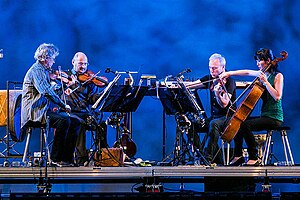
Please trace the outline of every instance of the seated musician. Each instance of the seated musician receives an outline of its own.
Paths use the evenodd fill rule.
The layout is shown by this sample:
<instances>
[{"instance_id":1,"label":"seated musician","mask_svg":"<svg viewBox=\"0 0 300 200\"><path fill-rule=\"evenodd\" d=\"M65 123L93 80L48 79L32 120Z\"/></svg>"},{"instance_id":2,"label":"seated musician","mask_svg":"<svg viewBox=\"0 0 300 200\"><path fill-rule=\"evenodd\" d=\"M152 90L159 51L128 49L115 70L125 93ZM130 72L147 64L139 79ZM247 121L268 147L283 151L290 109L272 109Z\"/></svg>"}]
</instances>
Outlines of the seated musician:
<instances>
[{"instance_id":1,"label":"seated musician","mask_svg":"<svg viewBox=\"0 0 300 200\"><path fill-rule=\"evenodd\" d=\"M36 51L34 57L36 61L28 70L24 78L23 85L21 113L21 127L23 131L30 126L37 123L46 124L46 119L48 116L50 127L56 128L51 153L52 164L60 167L65 166L71 166L73 163L73 155L75 147L75 140L79 131L79 121L76 119L71 119L67 113L71 112L70 106L61 100L51 87L49 72L52 66L55 62L55 59L59 52L58 48L52 44L48 44L44 43L39 46ZM64 111L60 112L54 112L49 109L50 102L51 102L59 106Z\"/></svg>"},{"instance_id":2,"label":"seated musician","mask_svg":"<svg viewBox=\"0 0 300 200\"><path fill-rule=\"evenodd\" d=\"M96 74L92 74L88 69L88 59L86 55L82 52L78 52L73 56L72 62L73 68L64 72L72 78L72 84L69 84L65 91L66 95L67 103L71 106L72 110L72 114L77 116L82 120L80 132L77 139L76 146L76 150L78 158L78 164L83 165L88 159L88 153L86 149L86 135L85 133L87 129L96 130L96 144L98 148L103 148L107 147L106 131L106 127L105 123L98 119L98 113L92 113L90 107L90 106L94 104L100 96L102 88L108 84L107 79L103 77L95 83L92 78Z\"/></svg>"},{"instance_id":3,"label":"seated musician","mask_svg":"<svg viewBox=\"0 0 300 200\"><path fill-rule=\"evenodd\" d=\"M210 94L211 116L206 121L206 128L208 128L208 137L207 146L205 152L206 157L207 161L211 163L215 162L220 163L220 158L215 156L218 151L218 140L224 123L225 117L232 102L234 102L236 97L236 86L235 81L231 78L226 79L223 83L218 77L221 73L225 72L226 60L222 55L215 53L210 56L209 61L209 68L210 74L203 77L196 81L186 84L190 88L198 88L205 87L210 89ZM197 137L197 133L193 135ZM195 138L195 141L200 139Z\"/></svg>"},{"instance_id":4,"label":"seated musician","mask_svg":"<svg viewBox=\"0 0 300 200\"><path fill-rule=\"evenodd\" d=\"M238 160L242 155L243 137L248 147L249 157L248 165L258 164L257 157L256 143L252 131L258 131L275 128L279 127L283 122L282 93L283 95L283 74L277 70L278 64L273 65L273 62L269 69L264 72L263 71L274 59L274 55L270 49L262 48L255 53L254 58L259 70L243 70L231 71L225 72L220 75L221 78L227 78L231 76L252 76L259 77L260 82L265 86L265 90L261 97L263 103L261 109L261 113L259 117L249 117L242 123L240 128L234 139L235 146L234 151L235 158L233 159L232 163Z\"/></svg>"}]
</instances>

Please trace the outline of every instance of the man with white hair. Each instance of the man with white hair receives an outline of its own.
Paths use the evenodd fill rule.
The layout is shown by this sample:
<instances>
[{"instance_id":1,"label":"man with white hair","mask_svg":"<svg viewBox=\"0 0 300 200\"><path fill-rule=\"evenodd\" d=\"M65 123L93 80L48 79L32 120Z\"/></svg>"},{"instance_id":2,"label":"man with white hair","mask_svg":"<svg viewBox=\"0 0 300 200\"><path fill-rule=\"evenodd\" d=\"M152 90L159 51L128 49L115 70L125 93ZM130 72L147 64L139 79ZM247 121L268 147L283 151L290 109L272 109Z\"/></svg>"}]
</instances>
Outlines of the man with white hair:
<instances>
[{"instance_id":1,"label":"man with white hair","mask_svg":"<svg viewBox=\"0 0 300 200\"><path fill-rule=\"evenodd\" d=\"M46 124L46 118L49 117L49 126L56 129L51 153L52 164L60 167L65 166L70 166L73 162L73 155L75 147L75 142L79 129L79 125L78 120L74 118L70 118L69 114L71 110L70 106L63 102L51 87L49 74L52 66L55 62L55 58L58 56L59 52L58 48L52 44L48 44L44 43L39 46L36 51L34 57L36 61L28 70L24 78L23 85L21 115L21 127L23 131L35 123ZM49 109L50 103L51 102L59 106L61 110L60 112L55 112Z\"/></svg>"},{"instance_id":2,"label":"man with white hair","mask_svg":"<svg viewBox=\"0 0 300 200\"><path fill-rule=\"evenodd\" d=\"M216 154L218 151L218 141L222 130L224 125L225 117L232 102L234 102L236 98L236 85L234 79L230 77L224 81L219 79L219 75L225 72L226 64L225 56L224 58L221 54L215 53L210 56L209 61L209 68L210 74L203 77L196 81L187 84L188 88L193 88L195 89L204 87L209 89L210 93L211 116L206 120L205 128L198 128L194 124L195 129L194 132L201 132L196 129L201 129L205 131L208 131L207 136L207 146L205 152L205 157L210 163L217 162L216 158ZM194 139L197 140L198 136Z\"/></svg>"}]
</instances>

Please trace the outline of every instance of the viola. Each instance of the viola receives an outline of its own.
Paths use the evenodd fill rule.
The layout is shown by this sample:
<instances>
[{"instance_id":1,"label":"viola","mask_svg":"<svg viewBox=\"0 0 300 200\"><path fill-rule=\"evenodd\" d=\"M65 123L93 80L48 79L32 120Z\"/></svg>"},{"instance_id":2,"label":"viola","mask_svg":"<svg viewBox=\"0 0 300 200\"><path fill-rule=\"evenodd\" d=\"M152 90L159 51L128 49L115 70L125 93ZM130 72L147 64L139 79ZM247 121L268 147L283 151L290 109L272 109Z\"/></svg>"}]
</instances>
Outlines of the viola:
<instances>
[{"instance_id":1,"label":"viola","mask_svg":"<svg viewBox=\"0 0 300 200\"><path fill-rule=\"evenodd\" d=\"M238 109L234 111L231 107L230 109L234 114L232 115L226 123L227 124L221 136L222 139L226 142L231 142L232 140L235 136L240 128L242 122L245 121L248 116L252 111L258 101L262 95L265 89L265 87L258 81L259 77L256 77L254 80L246 89L250 88L250 90L245 98L241 103ZM279 62L284 60L288 57L288 53L285 51L283 51L279 54L283 57L281 58L276 58L269 63L265 68L260 71L265 72L272 66L275 65Z\"/></svg>"},{"instance_id":2,"label":"viola","mask_svg":"<svg viewBox=\"0 0 300 200\"><path fill-rule=\"evenodd\" d=\"M119 148L121 147L124 151L124 152L127 156L131 158L135 155L137 151L137 147L134 141L131 139L129 134L127 133L122 133L121 138L114 143L113 147L115 148Z\"/></svg>"},{"instance_id":3,"label":"viola","mask_svg":"<svg viewBox=\"0 0 300 200\"><path fill-rule=\"evenodd\" d=\"M125 154L130 158L134 157L137 151L137 147L136 143L132 140L132 134L128 128L127 129L129 121L126 119L130 117L129 114L130 113L120 113L120 115L115 116L114 122L117 126L117 140L114 142L113 147L116 148L121 148L123 149ZM122 119L124 120L123 123L119 124ZM124 129L121 132L121 136L120 133L120 128Z\"/></svg>"},{"instance_id":4,"label":"viola","mask_svg":"<svg viewBox=\"0 0 300 200\"><path fill-rule=\"evenodd\" d=\"M85 73L77 75L79 76L77 77L80 82L84 83L88 83L90 82L94 84L99 87L103 87L108 85L108 79L106 77L100 76L101 77L97 76L95 76L97 75L93 72L89 70L88 69Z\"/></svg>"}]
</instances>

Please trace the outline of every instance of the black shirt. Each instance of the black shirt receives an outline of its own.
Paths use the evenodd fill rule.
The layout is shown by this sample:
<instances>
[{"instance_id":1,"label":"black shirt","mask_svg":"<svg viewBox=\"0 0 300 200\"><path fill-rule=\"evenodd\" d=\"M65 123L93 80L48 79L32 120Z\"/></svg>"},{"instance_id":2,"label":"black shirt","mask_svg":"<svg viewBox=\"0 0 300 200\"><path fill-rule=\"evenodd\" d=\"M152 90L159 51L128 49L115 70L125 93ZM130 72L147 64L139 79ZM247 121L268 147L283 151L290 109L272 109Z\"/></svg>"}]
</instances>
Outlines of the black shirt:
<instances>
[{"instance_id":1,"label":"black shirt","mask_svg":"<svg viewBox=\"0 0 300 200\"><path fill-rule=\"evenodd\" d=\"M229 108L231 105L231 103L228 104L227 107L224 108L219 105L216 98L215 94L212 89L213 89L214 84L213 81L209 81L213 79L211 75L207 75L199 79L201 82L205 82L203 83L210 91L210 97L211 113L211 117L213 118L217 118L221 117L226 116L227 113ZM234 102L236 98L236 84L234 79L230 77L226 79L225 87L228 93L232 95L231 98L231 102ZM233 108L234 110L235 108L235 104Z\"/></svg>"},{"instance_id":2,"label":"black shirt","mask_svg":"<svg viewBox=\"0 0 300 200\"><path fill-rule=\"evenodd\" d=\"M69 88L73 90L75 89L75 91L69 95L66 95L67 104L70 105L72 112L89 112L89 110L90 106L94 104L98 99L101 96L103 88L97 87L94 83L90 82L84 84L77 82L75 84L70 86ZM70 76L73 75L76 77L79 75L73 70L66 70L68 71L64 71Z\"/></svg>"}]
</instances>

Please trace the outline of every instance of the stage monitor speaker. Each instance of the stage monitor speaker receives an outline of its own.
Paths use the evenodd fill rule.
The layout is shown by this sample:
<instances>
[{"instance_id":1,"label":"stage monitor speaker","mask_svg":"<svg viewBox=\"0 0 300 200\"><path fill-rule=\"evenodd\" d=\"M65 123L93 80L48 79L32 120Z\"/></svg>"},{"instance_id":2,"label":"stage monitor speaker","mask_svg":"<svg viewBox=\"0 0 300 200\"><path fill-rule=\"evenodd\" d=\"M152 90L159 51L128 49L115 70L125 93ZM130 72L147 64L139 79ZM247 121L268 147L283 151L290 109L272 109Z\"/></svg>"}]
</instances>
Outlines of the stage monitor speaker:
<instances>
[{"instance_id":1,"label":"stage monitor speaker","mask_svg":"<svg viewBox=\"0 0 300 200\"><path fill-rule=\"evenodd\" d=\"M101 153L95 153L95 160L94 165L98 167L98 166L107 167L113 167L122 166L124 163L124 156L123 149L121 148L102 148L101 151Z\"/></svg>"}]
</instances>

